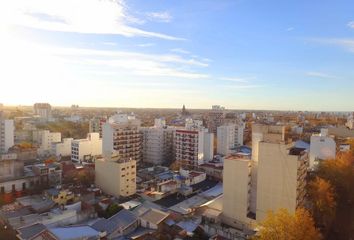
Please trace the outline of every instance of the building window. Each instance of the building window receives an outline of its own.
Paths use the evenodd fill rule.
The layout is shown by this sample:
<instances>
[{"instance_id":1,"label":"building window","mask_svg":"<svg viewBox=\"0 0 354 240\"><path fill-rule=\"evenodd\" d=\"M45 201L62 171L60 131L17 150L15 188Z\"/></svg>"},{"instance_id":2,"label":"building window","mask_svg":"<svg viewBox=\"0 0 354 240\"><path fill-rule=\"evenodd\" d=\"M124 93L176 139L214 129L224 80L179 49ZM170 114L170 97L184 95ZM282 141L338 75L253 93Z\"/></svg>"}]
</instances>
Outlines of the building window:
<instances>
[{"instance_id":1,"label":"building window","mask_svg":"<svg viewBox=\"0 0 354 240\"><path fill-rule=\"evenodd\" d=\"M3 185L1 188L1 194L4 194L5 192L5 187Z\"/></svg>"},{"instance_id":2,"label":"building window","mask_svg":"<svg viewBox=\"0 0 354 240\"><path fill-rule=\"evenodd\" d=\"M15 184L12 184L12 191L15 192L16 191Z\"/></svg>"},{"instance_id":3,"label":"building window","mask_svg":"<svg viewBox=\"0 0 354 240\"><path fill-rule=\"evenodd\" d=\"M22 185L22 190L26 190L26 182L23 182Z\"/></svg>"}]
</instances>

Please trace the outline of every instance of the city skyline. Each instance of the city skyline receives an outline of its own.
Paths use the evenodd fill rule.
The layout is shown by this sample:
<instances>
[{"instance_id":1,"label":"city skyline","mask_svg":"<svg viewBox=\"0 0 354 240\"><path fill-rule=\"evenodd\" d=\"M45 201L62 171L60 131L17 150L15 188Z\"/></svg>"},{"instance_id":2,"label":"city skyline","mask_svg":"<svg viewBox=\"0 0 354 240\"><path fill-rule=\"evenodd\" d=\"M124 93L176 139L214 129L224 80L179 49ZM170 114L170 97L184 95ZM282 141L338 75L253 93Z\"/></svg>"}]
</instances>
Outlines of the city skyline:
<instances>
[{"instance_id":1,"label":"city skyline","mask_svg":"<svg viewBox=\"0 0 354 240\"><path fill-rule=\"evenodd\" d=\"M354 4L349 1L338 1L282 3L278 1L188 1L159 1L147 2L142 0L124 1L82 1L16 1L1 3L0 13L1 61L3 67L0 76L5 90L1 95L0 102L6 105L31 105L36 102L48 102L53 105L66 106L77 103L81 106L112 107L180 108L183 104L192 109L205 109L214 104L222 105L229 109L339 111L353 111L354 70L352 66L354 59L354 18L352 11ZM80 7L80 19L74 11Z\"/></svg>"}]
</instances>

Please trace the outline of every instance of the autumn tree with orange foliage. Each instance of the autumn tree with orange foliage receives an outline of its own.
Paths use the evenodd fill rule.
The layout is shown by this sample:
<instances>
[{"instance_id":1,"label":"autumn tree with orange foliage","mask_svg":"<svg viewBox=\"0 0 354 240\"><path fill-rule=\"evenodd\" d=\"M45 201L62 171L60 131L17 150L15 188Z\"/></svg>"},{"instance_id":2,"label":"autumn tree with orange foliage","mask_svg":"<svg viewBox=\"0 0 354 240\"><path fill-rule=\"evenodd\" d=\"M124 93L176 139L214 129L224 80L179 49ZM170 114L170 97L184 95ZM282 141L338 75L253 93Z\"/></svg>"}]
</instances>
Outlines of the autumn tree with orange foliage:
<instances>
[{"instance_id":1,"label":"autumn tree with orange foliage","mask_svg":"<svg viewBox=\"0 0 354 240\"><path fill-rule=\"evenodd\" d=\"M336 159L327 160L320 163L317 172L317 176L318 176L328 181L332 184L335 189L336 193L338 197L338 200L352 202L354 199L354 156L352 152L343 153L338 155Z\"/></svg>"},{"instance_id":2,"label":"autumn tree with orange foliage","mask_svg":"<svg viewBox=\"0 0 354 240\"><path fill-rule=\"evenodd\" d=\"M315 219L317 224L325 225L326 226L330 225L334 218L336 206L335 195L334 189L330 182L319 177L317 177L309 183L308 188L309 199L312 204L312 213Z\"/></svg>"},{"instance_id":3,"label":"autumn tree with orange foliage","mask_svg":"<svg viewBox=\"0 0 354 240\"><path fill-rule=\"evenodd\" d=\"M295 214L291 214L285 209L281 209L276 212L269 212L266 218L260 223L259 227L259 231L253 239L256 240L269 240L273 239L282 240L317 240L322 239L321 235L315 227L314 221L309 212L304 209L300 208L296 210Z\"/></svg>"}]
</instances>

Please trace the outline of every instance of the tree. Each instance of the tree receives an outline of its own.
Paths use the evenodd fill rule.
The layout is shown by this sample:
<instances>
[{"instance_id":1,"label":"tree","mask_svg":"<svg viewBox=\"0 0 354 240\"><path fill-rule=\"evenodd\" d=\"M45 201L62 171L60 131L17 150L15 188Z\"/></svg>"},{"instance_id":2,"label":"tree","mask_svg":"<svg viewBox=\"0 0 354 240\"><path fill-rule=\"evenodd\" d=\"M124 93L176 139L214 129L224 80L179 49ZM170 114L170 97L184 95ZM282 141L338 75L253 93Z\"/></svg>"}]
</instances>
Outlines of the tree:
<instances>
[{"instance_id":1,"label":"tree","mask_svg":"<svg viewBox=\"0 0 354 240\"><path fill-rule=\"evenodd\" d=\"M315 180L311 181L308 186L309 199L312 204L313 215L315 219L317 224L328 226L334 219L335 211L336 204L334 194L335 196L334 189L330 182L319 177L316 177Z\"/></svg>"},{"instance_id":2,"label":"tree","mask_svg":"<svg viewBox=\"0 0 354 240\"><path fill-rule=\"evenodd\" d=\"M343 201L347 201L352 202L354 198L354 155L350 152L344 153L338 155L336 159L327 160L323 161L319 164L317 175L322 178L328 181L332 184L336 191L338 198L338 200Z\"/></svg>"},{"instance_id":3,"label":"tree","mask_svg":"<svg viewBox=\"0 0 354 240\"><path fill-rule=\"evenodd\" d=\"M117 213L121 210L123 209L123 207L118 205L119 204L113 203L109 205L106 210L106 218L109 218Z\"/></svg>"},{"instance_id":4,"label":"tree","mask_svg":"<svg viewBox=\"0 0 354 240\"><path fill-rule=\"evenodd\" d=\"M315 228L314 221L309 212L304 209L298 208L294 215L290 214L286 209L280 209L277 213L269 212L265 220L259 224L259 231L254 238L256 240L269 240L273 239L282 240L296 240L300 239L305 240L317 240L321 239L321 235L317 229Z\"/></svg>"}]
</instances>

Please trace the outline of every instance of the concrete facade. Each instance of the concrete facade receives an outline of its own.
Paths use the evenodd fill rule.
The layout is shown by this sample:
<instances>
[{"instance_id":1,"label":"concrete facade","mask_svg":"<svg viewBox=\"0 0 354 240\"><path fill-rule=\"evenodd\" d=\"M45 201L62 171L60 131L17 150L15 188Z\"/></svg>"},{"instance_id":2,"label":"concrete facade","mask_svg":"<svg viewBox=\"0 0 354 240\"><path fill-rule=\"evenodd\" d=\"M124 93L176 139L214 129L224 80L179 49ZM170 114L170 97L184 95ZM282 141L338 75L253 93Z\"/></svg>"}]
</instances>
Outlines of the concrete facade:
<instances>
[{"instance_id":1,"label":"concrete facade","mask_svg":"<svg viewBox=\"0 0 354 240\"><path fill-rule=\"evenodd\" d=\"M71 160L74 162L80 162L80 163L84 161L85 157L90 157L95 156L102 155L102 139L99 138L99 133L88 133L86 139L80 139L72 140L71 145Z\"/></svg>"},{"instance_id":2,"label":"concrete facade","mask_svg":"<svg viewBox=\"0 0 354 240\"><path fill-rule=\"evenodd\" d=\"M102 191L108 194L112 195L116 197L123 196L130 196L136 193L136 160L124 160L119 158L118 155L114 155L111 157L100 158L95 161L95 184L102 189Z\"/></svg>"},{"instance_id":3,"label":"concrete facade","mask_svg":"<svg viewBox=\"0 0 354 240\"><path fill-rule=\"evenodd\" d=\"M2 153L6 153L10 147L12 147L14 144L14 129L15 131L14 125L14 121L12 120L5 119L2 115L1 111L0 114L0 154Z\"/></svg>"},{"instance_id":4,"label":"concrete facade","mask_svg":"<svg viewBox=\"0 0 354 240\"><path fill-rule=\"evenodd\" d=\"M142 135L142 150L143 162L150 163L156 165L160 165L164 163L173 162L173 154L174 134L177 128L173 127L168 127L163 119L155 119L155 123L154 127L144 127L140 128Z\"/></svg>"},{"instance_id":5,"label":"concrete facade","mask_svg":"<svg viewBox=\"0 0 354 240\"><path fill-rule=\"evenodd\" d=\"M138 162L141 160L142 154L142 142L141 133L139 130L141 122L133 116L125 114L117 114L109 118L108 122L103 125L103 155L110 156L114 152L118 153L122 159L132 159Z\"/></svg>"}]
</instances>

